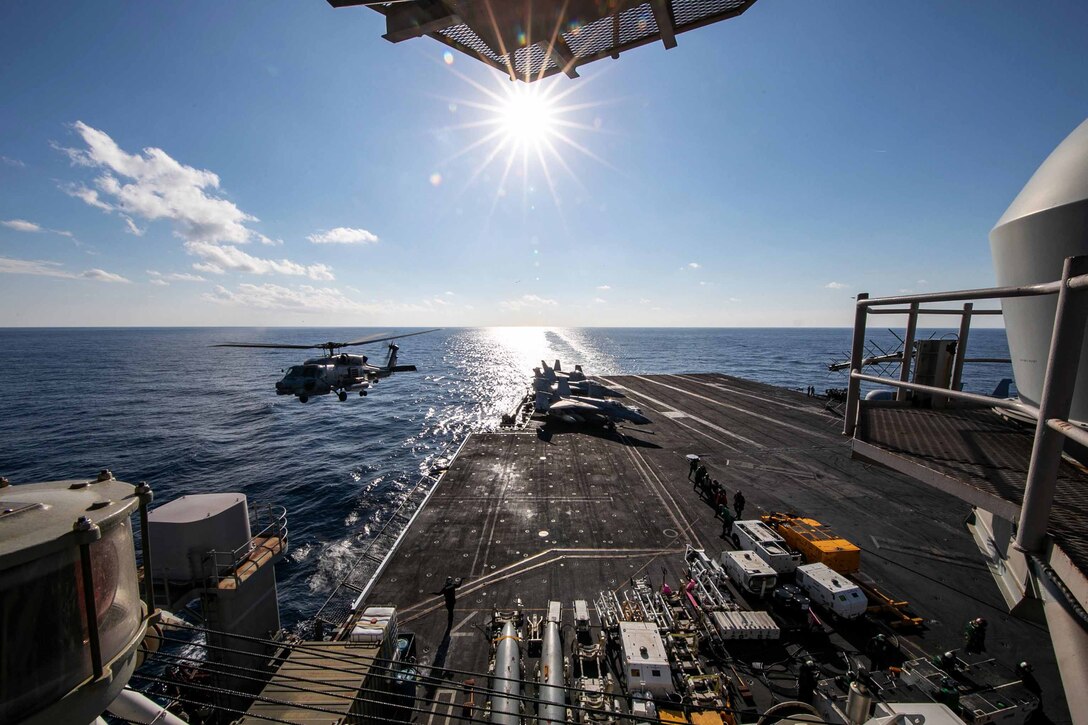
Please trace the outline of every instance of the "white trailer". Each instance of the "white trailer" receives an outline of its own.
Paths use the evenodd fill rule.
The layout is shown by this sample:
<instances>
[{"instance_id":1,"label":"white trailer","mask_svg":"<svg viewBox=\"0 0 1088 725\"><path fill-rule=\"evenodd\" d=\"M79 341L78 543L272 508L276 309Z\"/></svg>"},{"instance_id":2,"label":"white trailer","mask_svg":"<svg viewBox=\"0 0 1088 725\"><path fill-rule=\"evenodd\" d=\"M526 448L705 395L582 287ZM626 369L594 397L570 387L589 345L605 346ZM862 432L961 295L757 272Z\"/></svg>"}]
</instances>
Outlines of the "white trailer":
<instances>
[{"instance_id":1,"label":"white trailer","mask_svg":"<svg viewBox=\"0 0 1088 725\"><path fill-rule=\"evenodd\" d=\"M798 567L796 573L797 584L804 590L813 603L819 605L844 619L854 619L864 614L868 606L868 600L861 588L839 573L819 562Z\"/></svg>"},{"instance_id":2,"label":"white trailer","mask_svg":"<svg viewBox=\"0 0 1088 725\"><path fill-rule=\"evenodd\" d=\"M666 696L675 692L670 665L663 641L655 623L647 622L619 622L623 670L629 692L644 691L656 696Z\"/></svg>"},{"instance_id":3,"label":"white trailer","mask_svg":"<svg viewBox=\"0 0 1088 725\"><path fill-rule=\"evenodd\" d=\"M801 562L800 554L790 550L783 538L759 519L738 521L733 524L734 539L738 549L754 551L779 575L789 574L795 571Z\"/></svg>"},{"instance_id":4,"label":"white trailer","mask_svg":"<svg viewBox=\"0 0 1088 725\"><path fill-rule=\"evenodd\" d=\"M754 551L726 551L721 554L721 564L730 579L745 592L761 598L770 593L777 584L777 573Z\"/></svg>"}]
</instances>

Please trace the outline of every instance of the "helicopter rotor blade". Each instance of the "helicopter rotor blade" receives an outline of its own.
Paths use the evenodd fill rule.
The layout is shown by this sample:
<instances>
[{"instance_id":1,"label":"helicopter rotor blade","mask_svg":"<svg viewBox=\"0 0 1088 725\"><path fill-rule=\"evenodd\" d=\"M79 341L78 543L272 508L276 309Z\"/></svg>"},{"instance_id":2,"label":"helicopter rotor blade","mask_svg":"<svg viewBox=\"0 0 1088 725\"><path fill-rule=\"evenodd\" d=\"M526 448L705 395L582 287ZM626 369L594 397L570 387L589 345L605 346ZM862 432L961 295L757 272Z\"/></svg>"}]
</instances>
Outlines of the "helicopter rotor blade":
<instances>
[{"instance_id":1,"label":"helicopter rotor blade","mask_svg":"<svg viewBox=\"0 0 1088 725\"><path fill-rule=\"evenodd\" d=\"M323 347L323 345L284 344L266 343L223 343L212 345L212 347L226 347L249 348L286 349L313 349Z\"/></svg>"},{"instance_id":2,"label":"helicopter rotor blade","mask_svg":"<svg viewBox=\"0 0 1088 725\"><path fill-rule=\"evenodd\" d=\"M336 345L342 347L362 345L388 341L408 337L434 332L440 330L441 328L432 329L410 333L389 336L381 333L371 336L348 342Z\"/></svg>"}]
</instances>

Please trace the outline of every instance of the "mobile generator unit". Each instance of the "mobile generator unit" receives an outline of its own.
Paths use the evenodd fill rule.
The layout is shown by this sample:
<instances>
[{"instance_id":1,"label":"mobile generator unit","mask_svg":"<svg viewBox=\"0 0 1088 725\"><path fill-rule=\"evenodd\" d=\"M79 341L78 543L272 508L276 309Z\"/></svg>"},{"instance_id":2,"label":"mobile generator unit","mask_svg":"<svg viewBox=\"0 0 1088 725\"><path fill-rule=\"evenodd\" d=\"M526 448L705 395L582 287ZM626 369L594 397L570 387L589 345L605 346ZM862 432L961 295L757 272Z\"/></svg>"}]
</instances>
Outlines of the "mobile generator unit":
<instances>
[{"instance_id":1,"label":"mobile generator unit","mask_svg":"<svg viewBox=\"0 0 1088 725\"><path fill-rule=\"evenodd\" d=\"M776 586L778 577L774 569L756 553L752 551L727 551L721 553L721 564L730 579L746 593L762 598L768 595Z\"/></svg>"},{"instance_id":2,"label":"mobile generator unit","mask_svg":"<svg viewBox=\"0 0 1088 725\"><path fill-rule=\"evenodd\" d=\"M868 600L862 589L847 578L821 563L798 566L796 573L796 581L809 597L811 601L843 619L855 619L865 614L868 606Z\"/></svg>"},{"instance_id":3,"label":"mobile generator unit","mask_svg":"<svg viewBox=\"0 0 1088 725\"><path fill-rule=\"evenodd\" d=\"M760 520L744 520L735 522L733 526L734 542L740 550L749 550L754 552L776 572L780 575L793 573L801 563L801 555L790 550L783 538Z\"/></svg>"}]
</instances>

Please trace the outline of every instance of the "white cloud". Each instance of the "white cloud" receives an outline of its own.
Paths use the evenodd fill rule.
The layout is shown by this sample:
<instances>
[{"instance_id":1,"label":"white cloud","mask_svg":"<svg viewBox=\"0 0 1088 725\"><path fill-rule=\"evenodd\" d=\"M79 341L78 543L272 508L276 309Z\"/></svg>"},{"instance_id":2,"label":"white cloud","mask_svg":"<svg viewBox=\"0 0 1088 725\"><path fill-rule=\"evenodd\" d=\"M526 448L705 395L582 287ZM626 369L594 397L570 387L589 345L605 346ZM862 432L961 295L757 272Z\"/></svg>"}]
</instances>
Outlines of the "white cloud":
<instances>
[{"instance_id":1,"label":"white cloud","mask_svg":"<svg viewBox=\"0 0 1088 725\"><path fill-rule=\"evenodd\" d=\"M729 299L730 302L740 302L742 301L741 298L731 297Z\"/></svg>"},{"instance_id":2,"label":"white cloud","mask_svg":"<svg viewBox=\"0 0 1088 725\"><path fill-rule=\"evenodd\" d=\"M184 282L203 282L207 280L204 277L189 273L164 273L154 270L147 270L147 274L151 277L150 283L162 286L167 286L171 281Z\"/></svg>"},{"instance_id":3,"label":"white cloud","mask_svg":"<svg viewBox=\"0 0 1088 725\"><path fill-rule=\"evenodd\" d=\"M607 300L604 299L599 297L597 297L592 300L596 304L607 304Z\"/></svg>"},{"instance_id":4,"label":"white cloud","mask_svg":"<svg viewBox=\"0 0 1088 725\"><path fill-rule=\"evenodd\" d=\"M640 298L639 303L642 304L649 304L653 301L652 300L648 298Z\"/></svg>"},{"instance_id":5,"label":"white cloud","mask_svg":"<svg viewBox=\"0 0 1088 725\"><path fill-rule=\"evenodd\" d=\"M255 257L234 246L228 245L221 246L209 242L191 241L185 243L186 251L201 258L202 262L193 265L197 270L215 274L222 274L228 271L244 272L261 275L274 273L292 276L304 276L316 280L334 280L331 268L323 264L303 265L286 259L272 260Z\"/></svg>"},{"instance_id":6,"label":"white cloud","mask_svg":"<svg viewBox=\"0 0 1088 725\"><path fill-rule=\"evenodd\" d=\"M13 219L11 220L0 221L0 224L11 229L22 232L37 233L44 231L44 230L40 225L26 220L18 219Z\"/></svg>"},{"instance_id":7,"label":"white cloud","mask_svg":"<svg viewBox=\"0 0 1088 725\"><path fill-rule=\"evenodd\" d=\"M927 280L923 279L921 279L916 281L919 286L925 286L928 284Z\"/></svg>"},{"instance_id":8,"label":"white cloud","mask_svg":"<svg viewBox=\"0 0 1088 725\"><path fill-rule=\"evenodd\" d=\"M848 285L840 282L832 281L825 285L825 289L832 289L836 290L845 289Z\"/></svg>"},{"instance_id":9,"label":"white cloud","mask_svg":"<svg viewBox=\"0 0 1088 725\"><path fill-rule=\"evenodd\" d=\"M609 285L601 285L596 288L596 289L602 291L607 291L612 289Z\"/></svg>"},{"instance_id":10,"label":"white cloud","mask_svg":"<svg viewBox=\"0 0 1088 725\"><path fill-rule=\"evenodd\" d=\"M145 233L146 229L142 229L138 227L130 217L125 216L123 218L127 228L128 232L136 236L141 236Z\"/></svg>"},{"instance_id":11,"label":"white cloud","mask_svg":"<svg viewBox=\"0 0 1088 725\"><path fill-rule=\"evenodd\" d=\"M81 185L66 185L61 187L64 192L83 201L89 205L104 211L113 211L114 207L100 199L98 192L94 190Z\"/></svg>"},{"instance_id":12,"label":"white cloud","mask_svg":"<svg viewBox=\"0 0 1088 725\"><path fill-rule=\"evenodd\" d=\"M339 227L311 234L307 238L311 243L318 244L368 244L378 242L378 236L369 231L361 228Z\"/></svg>"},{"instance_id":13,"label":"white cloud","mask_svg":"<svg viewBox=\"0 0 1088 725\"><path fill-rule=\"evenodd\" d=\"M73 239L79 245L72 232L63 230L46 228L36 223L21 219L13 219L11 220L0 221L0 225L10 228L17 231L31 233L37 233L48 232Z\"/></svg>"},{"instance_id":14,"label":"white cloud","mask_svg":"<svg viewBox=\"0 0 1088 725\"><path fill-rule=\"evenodd\" d=\"M237 245L255 241L267 246L276 246L282 243L250 228L249 224L257 219L217 193L221 182L215 173L181 164L159 148L150 147L137 154L125 152L104 132L77 121L73 126L86 148L61 148L74 163L100 171L93 183L94 189L78 183L62 187L66 192L92 206L121 216L129 232L139 236L145 232L136 221L172 221L176 235L184 240L186 250L201 259L193 268L209 273L242 272L261 275L276 274L307 277L316 280L330 280L334 278L330 267L324 264L305 265L286 259L279 260L259 258L241 251Z\"/></svg>"},{"instance_id":15,"label":"white cloud","mask_svg":"<svg viewBox=\"0 0 1088 725\"><path fill-rule=\"evenodd\" d=\"M21 168L25 168L26 164L19 160L5 156L0 156L0 162L2 162L6 165Z\"/></svg>"},{"instance_id":16,"label":"white cloud","mask_svg":"<svg viewBox=\"0 0 1088 725\"><path fill-rule=\"evenodd\" d=\"M517 299L501 301L500 306L505 309L515 311L527 308L540 307L544 306L549 307L557 306L558 302L554 299L544 298L534 294L526 294Z\"/></svg>"},{"instance_id":17,"label":"white cloud","mask_svg":"<svg viewBox=\"0 0 1088 725\"><path fill-rule=\"evenodd\" d=\"M299 311L372 311L371 307L353 300L346 296L339 289L326 287L320 288L306 285L290 288L270 283L259 285L242 283L234 293L222 286L217 286L213 292L205 293L202 298L216 303L237 305L267 309L281 309Z\"/></svg>"},{"instance_id":18,"label":"white cloud","mask_svg":"<svg viewBox=\"0 0 1088 725\"><path fill-rule=\"evenodd\" d=\"M451 291L447 291L446 290L445 295L450 296L455 296L455 293Z\"/></svg>"},{"instance_id":19,"label":"white cloud","mask_svg":"<svg viewBox=\"0 0 1088 725\"><path fill-rule=\"evenodd\" d=\"M0 274L9 274L52 277L66 279L87 279L106 282L113 282L128 283L129 280L119 275L95 268L78 273L74 273L64 269L60 263L50 261L17 259L4 257L0 257Z\"/></svg>"},{"instance_id":20,"label":"white cloud","mask_svg":"<svg viewBox=\"0 0 1088 725\"><path fill-rule=\"evenodd\" d=\"M131 281L120 275L108 272L98 268L94 268L80 273L79 277L106 282L115 283L128 283Z\"/></svg>"},{"instance_id":21,"label":"white cloud","mask_svg":"<svg viewBox=\"0 0 1088 725\"><path fill-rule=\"evenodd\" d=\"M687 266L691 269L698 269L702 266L699 263L695 262L689 262Z\"/></svg>"},{"instance_id":22,"label":"white cloud","mask_svg":"<svg viewBox=\"0 0 1088 725\"><path fill-rule=\"evenodd\" d=\"M78 121L72 126L87 147L62 149L74 163L102 171L94 180L94 190L83 185L67 188L68 193L97 208L151 221L166 219L175 224L177 234L187 241L240 244L255 238L256 233L245 225L258 219L240 210L233 202L212 193L219 189L220 179L215 173L181 164L160 148L148 147L139 154L130 154L120 148L108 134Z\"/></svg>"}]
</instances>

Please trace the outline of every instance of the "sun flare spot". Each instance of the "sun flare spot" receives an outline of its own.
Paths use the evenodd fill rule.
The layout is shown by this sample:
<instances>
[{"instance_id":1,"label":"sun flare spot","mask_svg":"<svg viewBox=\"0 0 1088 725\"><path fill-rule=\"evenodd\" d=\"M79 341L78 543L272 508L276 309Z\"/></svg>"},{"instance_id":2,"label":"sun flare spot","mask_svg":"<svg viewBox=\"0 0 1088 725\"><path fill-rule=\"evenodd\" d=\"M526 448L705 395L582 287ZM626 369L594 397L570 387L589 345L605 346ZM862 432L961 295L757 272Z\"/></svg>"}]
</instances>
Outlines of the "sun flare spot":
<instances>
[{"instance_id":1,"label":"sun flare spot","mask_svg":"<svg viewBox=\"0 0 1088 725\"><path fill-rule=\"evenodd\" d=\"M478 82L451 68L452 73L470 86L469 94L445 99L451 114L456 113L457 122L444 128L451 135L465 133L465 143L441 163L448 166L463 157L473 159L460 177L466 189L476 183L487 184L493 192L490 216L500 201L509 197L520 198L525 213L535 211L539 199L537 190L546 188L556 209L560 209L570 184L585 189L574 164L579 157L585 157L610 168L614 168L580 141L579 136L601 134L600 109L608 100L584 96L592 87L570 84L567 78L556 77L529 82L511 82L508 78L495 76L488 82ZM584 94L580 100L571 99L575 93Z\"/></svg>"},{"instance_id":2,"label":"sun flare spot","mask_svg":"<svg viewBox=\"0 0 1088 725\"><path fill-rule=\"evenodd\" d=\"M514 86L498 109L498 123L507 139L514 143L536 147L551 137L555 130L554 125L556 110L553 103L535 86Z\"/></svg>"}]
</instances>

